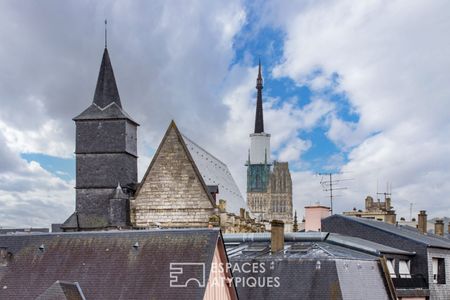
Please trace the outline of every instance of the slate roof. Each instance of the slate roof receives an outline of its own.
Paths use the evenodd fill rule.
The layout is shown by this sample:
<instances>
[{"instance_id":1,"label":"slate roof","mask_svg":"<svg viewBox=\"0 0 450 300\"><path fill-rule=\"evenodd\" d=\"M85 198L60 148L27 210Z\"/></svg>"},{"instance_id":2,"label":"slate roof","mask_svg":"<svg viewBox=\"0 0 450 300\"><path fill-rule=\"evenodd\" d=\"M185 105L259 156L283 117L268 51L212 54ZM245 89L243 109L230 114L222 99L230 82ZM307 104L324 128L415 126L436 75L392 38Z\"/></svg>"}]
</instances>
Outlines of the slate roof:
<instances>
[{"instance_id":1,"label":"slate roof","mask_svg":"<svg viewBox=\"0 0 450 300\"><path fill-rule=\"evenodd\" d=\"M61 226L62 229L77 229L82 228L85 230L97 230L105 228L109 226L109 220L104 216L100 216L97 214L88 214L84 213L74 212L69 217Z\"/></svg>"},{"instance_id":2,"label":"slate roof","mask_svg":"<svg viewBox=\"0 0 450 300\"><path fill-rule=\"evenodd\" d=\"M0 281L0 299L34 299L45 292L56 281L78 282L81 289L87 299L203 299L205 288L190 286L182 289L169 287L170 279L170 263L196 262L205 263L205 269L210 270L215 248L220 237L220 231L209 229L197 229L195 230L163 230L88 232L22 235L0 235L0 248L5 248L14 255ZM196 277L201 276L199 269L184 269L183 276ZM210 273L206 272L206 283Z\"/></svg>"},{"instance_id":3,"label":"slate roof","mask_svg":"<svg viewBox=\"0 0 450 300\"><path fill-rule=\"evenodd\" d=\"M414 241L418 243L426 245L428 247L432 247L450 249L450 242L444 238L437 236L433 234L421 234L418 230L411 227L407 228L402 226L398 226L379 221L356 217L340 215L336 214L326 218L323 222L326 222L326 220L333 220L333 218L340 218L349 222L356 222L363 225L395 235Z\"/></svg>"},{"instance_id":4,"label":"slate roof","mask_svg":"<svg viewBox=\"0 0 450 300\"><path fill-rule=\"evenodd\" d=\"M415 255L415 252L406 251L381 244L356 237L342 235L334 233L330 233L326 241L333 243L351 248L357 249L378 255L389 254L395 254L412 256Z\"/></svg>"},{"instance_id":5,"label":"slate roof","mask_svg":"<svg viewBox=\"0 0 450 300\"><path fill-rule=\"evenodd\" d=\"M191 140L187 136L182 135L185 143L195 163L198 168L203 179L207 185L218 185L219 192L217 195L217 199L223 199L227 201L227 212L231 212L239 215L240 211L240 208L244 208L249 211L246 203L226 164L221 161Z\"/></svg>"},{"instance_id":6,"label":"slate roof","mask_svg":"<svg viewBox=\"0 0 450 300\"><path fill-rule=\"evenodd\" d=\"M114 74L109 55L107 48L105 47L100 68L97 83L93 101L93 103L97 105L101 108L103 108L112 103L116 103L120 108L122 107L118 90Z\"/></svg>"},{"instance_id":7,"label":"slate roof","mask_svg":"<svg viewBox=\"0 0 450 300\"><path fill-rule=\"evenodd\" d=\"M270 241L267 234L262 235L256 234L245 237L246 242L237 235L223 235L229 259L233 267L236 263L240 268L234 267L233 276L240 299L359 299L392 299L392 293L389 289L387 279L382 270L378 256L352 248L335 244L329 240L331 235L323 233L298 233L285 235L285 244L284 251L270 253ZM243 271L245 264L255 264L264 266L250 272ZM267 286L267 278L278 278L279 286ZM258 283L254 288L247 284L254 282L255 277ZM261 284L265 279L266 285Z\"/></svg>"},{"instance_id":8,"label":"slate roof","mask_svg":"<svg viewBox=\"0 0 450 300\"><path fill-rule=\"evenodd\" d=\"M86 300L82 291L77 283L66 282L58 280L52 285L42 294L35 299L37 300Z\"/></svg>"},{"instance_id":9,"label":"slate roof","mask_svg":"<svg viewBox=\"0 0 450 300\"><path fill-rule=\"evenodd\" d=\"M347 236L334 233L322 232L297 232L295 233L285 233L285 255L295 253L295 248L303 243L306 245L313 244L320 249L328 251L334 257L348 258L357 256L361 258L368 258L378 257L384 254L395 254L411 256L415 255L415 253L391 247L381 244L355 237ZM234 256L239 249L244 249L249 245L255 245L258 243L267 245L266 252L270 250L270 233L239 233L237 234L225 234L224 237L227 247L229 256ZM257 255L263 255L262 251ZM232 245L237 247L230 248Z\"/></svg>"},{"instance_id":10,"label":"slate roof","mask_svg":"<svg viewBox=\"0 0 450 300\"><path fill-rule=\"evenodd\" d=\"M105 48L100 68L96 87L92 104L80 114L73 119L74 121L87 120L110 119L129 119L133 124L139 125L124 111L122 107L118 90L107 48Z\"/></svg>"},{"instance_id":11,"label":"slate roof","mask_svg":"<svg viewBox=\"0 0 450 300\"><path fill-rule=\"evenodd\" d=\"M27 234L37 232L49 232L49 229L47 228L0 228L0 234L16 234L20 233Z\"/></svg>"},{"instance_id":12,"label":"slate roof","mask_svg":"<svg viewBox=\"0 0 450 300\"><path fill-rule=\"evenodd\" d=\"M121 119L126 119L135 124L140 125L135 121L120 107L114 102L105 107L101 108L94 103L90 105L87 109L73 119L74 121L89 120L94 120Z\"/></svg>"}]
</instances>

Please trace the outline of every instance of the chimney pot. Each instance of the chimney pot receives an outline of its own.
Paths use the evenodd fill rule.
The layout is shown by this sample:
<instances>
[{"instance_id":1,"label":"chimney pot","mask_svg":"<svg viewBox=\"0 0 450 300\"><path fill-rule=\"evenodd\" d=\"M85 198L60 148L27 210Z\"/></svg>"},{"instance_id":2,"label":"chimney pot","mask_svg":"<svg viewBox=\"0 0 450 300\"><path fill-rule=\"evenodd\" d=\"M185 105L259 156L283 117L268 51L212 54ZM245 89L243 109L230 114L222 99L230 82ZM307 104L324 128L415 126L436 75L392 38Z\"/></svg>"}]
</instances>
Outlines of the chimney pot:
<instances>
[{"instance_id":1,"label":"chimney pot","mask_svg":"<svg viewBox=\"0 0 450 300\"><path fill-rule=\"evenodd\" d=\"M418 216L418 229L420 233L426 234L427 232L427 215L425 210L421 210Z\"/></svg>"},{"instance_id":2,"label":"chimney pot","mask_svg":"<svg viewBox=\"0 0 450 300\"><path fill-rule=\"evenodd\" d=\"M435 234L437 235L444 236L444 221L441 219L437 219L435 223Z\"/></svg>"},{"instance_id":3,"label":"chimney pot","mask_svg":"<svg viewBox=\"0 0 450 300\"><path fill-rule=\"evenodd\" d=\"M222 199L220 199L219 202L219 212L223 213L226 212L226 200Z\"/></svg>"},{"instance_id":4,"label":"chimney pot","mask_svg":"<svg viewBox=\"0 0 450 300\"><path fill-rule=\"evenodd\" d=\"M279 220L273 220L271 223L271 253L275 253L284 249L284 222Z\"/></svg>"},{"instance_id":5,"label":"chimney pot","mask_svg":"<svg viewBox=\"0 0 450 300\"><path fill-rule=\"evenodd\" d=\"M0 267L4 266L8 266L9 262L11 261L12 255L8 250L7 248L2 248L4 247L0 248Z\"/></svg>"}]
</instances>

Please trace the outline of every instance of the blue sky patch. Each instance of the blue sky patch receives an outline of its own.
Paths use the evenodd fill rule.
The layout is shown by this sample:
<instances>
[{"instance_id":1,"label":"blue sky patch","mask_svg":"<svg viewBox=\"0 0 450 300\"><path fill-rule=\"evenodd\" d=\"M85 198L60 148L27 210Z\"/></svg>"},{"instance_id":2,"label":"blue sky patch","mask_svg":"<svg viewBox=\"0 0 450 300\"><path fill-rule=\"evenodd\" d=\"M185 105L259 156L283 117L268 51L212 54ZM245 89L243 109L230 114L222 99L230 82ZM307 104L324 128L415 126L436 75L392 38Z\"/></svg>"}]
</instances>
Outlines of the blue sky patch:
<instances>
[{"instance_id":1,"label":"blue sky patch","mask_svg":"<svg viewBox=\"0 0 450 300\"><path fill-rule=\"evenodd\" d=\"M21 153L21 158L25 159L28 162L34 161L38 162L41 166L43 168L49 172L62 179L68 181L75 179L75 158L62 158L48 155L39 153Z\"/></svg>"}]
</instances>

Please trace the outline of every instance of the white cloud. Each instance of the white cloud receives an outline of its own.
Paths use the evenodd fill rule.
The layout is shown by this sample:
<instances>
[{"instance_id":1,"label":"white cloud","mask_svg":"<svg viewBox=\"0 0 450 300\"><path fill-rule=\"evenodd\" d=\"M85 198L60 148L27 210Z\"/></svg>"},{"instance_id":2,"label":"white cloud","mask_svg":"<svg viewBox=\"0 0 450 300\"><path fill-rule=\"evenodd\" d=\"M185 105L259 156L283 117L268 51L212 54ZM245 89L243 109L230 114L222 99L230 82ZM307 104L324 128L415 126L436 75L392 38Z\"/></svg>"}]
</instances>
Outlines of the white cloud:
<instances>
[{"instance_id":1,"label":"white cloud","mask_svg":"<svg viewBox=\"0 0 450 300\"><path fill-rule=\"evenodd\" d=\"M29 163L22 159L6 145L4 136L0 132L0 143L1 147L0 160L0 165L4 167L0 169L0 212L1 226L10 227L49 227L51 222L55 223L64 221L67 216L74 210L74 181L67 182L59 178L45 170L36 162L32 161Z\"/></svg>"},{"instance_id":2,"label":"white cloud","mask_svg":"<svg viewBox=\"0 0 450 300\"><path fill-rule=\"evenodd\" d=\"M338 117L334 114L331 114L327 120L329 127L328 131L326 133L327 137L337 145L341 147L343 150L347 150L352 147L358 145L367 137L367 133L362 128L358 126L358 123L345 121Z\"/></svg>"},{"instance_id":3,"label":"white cloud","mask_svg":"<svg viewBox=\"0 0 450 300\"><path fill-rule=\"evenodd\" d=\"M300 139L296 138L298 139L290 140L286 146L282 148L277 158L281 161L297 161L300 159L300 155L311 147L311 142L309 141L304 141Z\"/></svg>"},{"instance_id":4,"label":"white cloud","mask_svg":"<svg viewBox=\"0 0 450 300\"><path fill-rule=\"evenodd\" d=\"M245 193L245 160L254 119L256 68L247 65L250 60L248 52L242 64L230 66L235 54L232 48L236 34L248 20L242 4L238 1L214 2L195 1L178 3L137 1L55 2L51 11L39 2L0 2L0 37L3 42L0 57L4 71L0 75L0 129L6 136L4 143L9 151L0 151L0 175L7 184L0 193L1 207L8 207L10 220L17 220L16 224L47 224L54 221L48 206L60 209L74 204L73 184L60 180L33 163L27 163L19 158L19 152L38 152L66 157L73 155L74 125L71 119L90 104L94 91L103 42L103 18L109 18L109 50L124 108L139 122L139 172L141 177L151 157L171 119L175 119L184 133L228 164L241 189ZM417 208L433 209L439 205L448 193L450 163L446 155L449 151L449 97L450 45L447 38L450 26L449 7L446 1L342 1L269 2L263 4L261 21L285 31L284 60L271 75L292 77L298 84L307 84L317 95L304 107L296 106L297 99L280 99L264 96L266 130L271 133L274 153L280 159L293 159L292 164L303 163L298 157L314 142L300 139L297 134L325 124L329 126L327 137L344 149L353 149L343 170L351 172L355 183L337 205L341 210L362 204L365 195L376 191L376 182L393 182L394 204L401 212L409 208L409 202L414 202ZM296 208L325 199L317 178L308 172L292 172ZM359 121L351 124L336 113L336 105L327 100L325 91L330 90L347 95L353 110L359 114ZM42 221L24 222L21 214L33 212L23 208L28 202ZM339 163L343 156L337 155L328 161L330 166ZM70 195L70 201L60 205L57 200ZM17 194L5 190L23 187ZM443 207L442 213L450 214L450 208ZM34 181L34 176L49 182ZM21 168L12 170L14 164Z\"/></svg>"},{"instance_id":5,"label":"white cloud","mask_svg":"<svg viewBox=\"0 0 450 300\"><path fill-rule=\"evenodd\" d=\"M50 119L50 120L44 122L36 128L30 129L19 129L8 125L0 121L0 130L4 135L6 144L13 150L18 153L45 153L49 155L61 157L72 157L74 143L62 139L65 134L59 125L58 121Z\"/></svg>"},{"instance_id":6,"label":"white cloud","mask_svg":"<svg viewBox=\"0 0 450 300\"><path fill-rule=\"evenodd\" d=\"M227 163L241 190L245 195L246 187L246 169L244 165L250 144L249 134L253 132L254 127L256 98L255 91L257 68L235 65L229 72L225 86L226 92L222 100L230 113L222 131L213 136L213 142L203 142L203 146L222 160ZM320 121L335 107L327 101L317 98L303 108L295 106L296 98L291 101L284 101L280 106L277 99L268 97L263 92L265 131L271 134L272 159L287 160L291 161L291 168L299 163L301 154L305 152L310 146L310 141L303 140L297 136L301 130L309 130L318 125ZM202 132L198 132L200 138Z\"/></svg>"},{"instance_id":7,"label":"white cloud","mask_svg":"<svg viewBox=\"0 0 450 300\"><path fill-rule=\"evenodd\" d=\"M153 151L157 146L170 120L174 118L187 134L203 129L200 140L206 144L210 135L217 134L227 117L225 105L221 102L222 86L230 62L233 58L233 37L245 21L245 11L239 1L214 2L193 1L176 3L149 1L50 2L46 4L9 2L0 2L0 38L3 42L0 52L0 59L3 63L0 78L0 129L5 138L3 142L8 149L8 154L0 152L0 160L11 154L23 170L13 169L2 172L7 166L0 166L0 175L2 182L0 210L8 215L8 219L1 217L1 225L48 225L52 222L61 222L72 212L75 200L73 190L74 182L64 182L33 163L25 163L18 154L25 152L35 152L62 157L71 157L74 151L75 127L72 118L84 110L92 100L103 48L103 20L108 17L108 46L122 102L126 111L141 124L138 134L139 146L139 172L142 177ZM61 207L57 199L72 206L70 211L50 214ZM37 218L32 220L25 219L30 216L34 212ZM25 210L25 203L29 203L29 210Z\"/></svg>"},{"instance_id":8,"label":"white cloud","mask_svg":"<svg viewBox=\"0 0 450 300\"><path fill-rule=\"evenodd\" d=\"M338 74L338 85L332 88L337 92L345 92L353 107L359 115L358 123L350 123L335 116L329 119L330 129L326 135L339 146L346 148L356 146L349 155L350 161L342 168L355 178L354 183L337 205L340 211L350 209L354 206L362 207L365 195L376 193L376 182L393 182L393 203L402 216L409 216L409 202L415 203L415 210L426 209L433 215L450 215L450 206L445 204L450 187L450 161L448 157L450 142L448 135L450 127L450 91L447 86L450 81L450 44L447 37L450 30L450 4L446 1L358 1L345 0L304 2L299 10L297 4L272 2L268 4L266 20L286 31L284 50L284 62L275 69L276 76L287 76L314 89L319 89L328 84L326 79L334 74ZM308 201L308 195L302 194L303 201ZM284 13L289 14L283 18L277 18ZM316 80L313 74L321 74Z\"/></svg>"}]
</instances>

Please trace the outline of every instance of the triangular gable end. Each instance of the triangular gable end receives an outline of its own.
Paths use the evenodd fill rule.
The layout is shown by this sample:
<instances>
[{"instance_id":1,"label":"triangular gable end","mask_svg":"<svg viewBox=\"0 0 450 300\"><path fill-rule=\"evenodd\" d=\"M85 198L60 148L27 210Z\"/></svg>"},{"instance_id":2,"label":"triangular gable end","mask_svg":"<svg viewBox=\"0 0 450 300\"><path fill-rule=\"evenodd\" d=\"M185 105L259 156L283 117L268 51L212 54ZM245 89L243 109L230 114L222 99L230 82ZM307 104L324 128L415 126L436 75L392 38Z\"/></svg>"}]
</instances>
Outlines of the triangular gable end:
<instances>
[{"instance_id":1,"label":"triangular gable end","mask_svg":"<svg viewBox=\"0 0 450 300\"><path fill-rule=\"evenodd\" d=\"M136 192L133 205L136 211L136 223L153 222L162 223L155 214L166 210L166 218L168 222L172 222L175 213L178 209L183 208L189 209L191 213L197 213L196 209L203 210L208 209L212 211L216 206L215 202L208 190L207 186L186 145L183 138L174 121L172 121L169 126ZM209 204L202 203L202 198L208 200ZM140 214L147 209L147 217ZM169 212L173 213L172 217ZM140 216L141 222L138 221Z\"/></svg>"}]
</instances>

